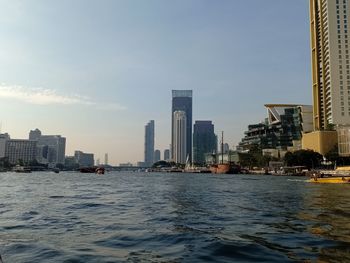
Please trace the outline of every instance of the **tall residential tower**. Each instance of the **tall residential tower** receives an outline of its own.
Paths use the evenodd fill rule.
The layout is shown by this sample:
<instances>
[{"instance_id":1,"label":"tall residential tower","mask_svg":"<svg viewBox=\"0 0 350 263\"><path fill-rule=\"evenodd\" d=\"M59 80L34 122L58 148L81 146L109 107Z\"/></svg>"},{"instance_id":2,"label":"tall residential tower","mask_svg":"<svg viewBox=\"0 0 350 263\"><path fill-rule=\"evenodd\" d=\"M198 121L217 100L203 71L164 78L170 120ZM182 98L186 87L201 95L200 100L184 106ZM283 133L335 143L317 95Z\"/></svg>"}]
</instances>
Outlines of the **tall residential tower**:
<instances>
[{"instance_id":1,"label":"tall residential tower","mask_svg":"<svg viewBox=\"0 0 350 263\"><path fill-rule=\"evenodd\" d=\"M349 0L310 0L310 18L312 81L313 103L313 120L314 132L303 134L302 145L302 149L311 149L324 155L334 148L339 138L333 128L337 127L350 125L350 90L349 35L348 31L350 10Z\"/></svg>"},{"instance_id":2,"label":"tall residential tower","mask_svg":"<svg viewBox=\"0 0 350 263\"><path fill-rule=\"evenodd\" d=\"M185 114L186 120L186 124L185 137L186 139L185 158L186 159L188 155L190 162L192 159L192 90L172 90L172 137L171 158L175 161L175 130L174 123L175 123L174 119L176 111L181 111Z\"/></svg>"},{"instance_id":3,"label":"tall residential tower","mask_svg":"<svg viewBox=\"0 0 350 263\"><path fill-rule=\"evenodd\" d=\"M314 119L314 130L325 130L330 124L339 125L350 124L350 90L349 35L348 31L349 23L350 9L349 0L310 0L310 18L311 40L312 64L313 105Z\"/></svg>"}]
</instances>

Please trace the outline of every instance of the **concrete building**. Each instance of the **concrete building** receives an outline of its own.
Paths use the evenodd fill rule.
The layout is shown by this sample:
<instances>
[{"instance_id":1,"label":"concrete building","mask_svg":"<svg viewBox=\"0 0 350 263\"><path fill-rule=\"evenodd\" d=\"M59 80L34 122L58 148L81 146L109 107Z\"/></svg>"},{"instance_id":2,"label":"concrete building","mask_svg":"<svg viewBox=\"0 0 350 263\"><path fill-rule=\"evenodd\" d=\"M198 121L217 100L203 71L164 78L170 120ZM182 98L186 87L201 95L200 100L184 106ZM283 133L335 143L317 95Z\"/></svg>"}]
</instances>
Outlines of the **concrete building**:
<instances>
[{"instance_id":1,"label":"concrete building","mask_svg":"<svg viewBox=\"0 0 350 263\"><path fill-rule=\"evenodd\" d=\"M193 140L193 163L199 164L203 164L207 161L205 159L206 154L211 154L216 152L217 150L217 141L216 136L214 132L214 126L211 121L195 121L194 127Z\"/></svg>"},{"instance_id":2,"label":"concrete building","mask_svg":"<svg viewBox=\"0 0 350 263\"><path fill-rule=\"evenodd\" d=\"M76 163L80 164L79 165L79 167L90 167L94 166L94 154L90 153L85 153L81 151L75 151L74 158L75 156Z\"/></svg>"},{"instance_id":3,"label":"concrete building","mask_svg":"<svg viewBox=\"0 0 350 263\"><path fill-rule=\"evenodd\" d=\"M10 140L6 140L5 157L8 157L8 159L11 164L15 164L19 162L23 162L23 164L27 164L35 160L36 159L37 141L33 140L15 139L8 139Z\"/></svg>"},{"instance_id":4,"label":"concrete building","mask_svg":"<svg viewBox=\"0 0 350 263\"><path fill-rule=\"evenodd\" d=\"M47 164L50 166L54 166L57 164L64 164L65 160L65 156L66 138L62 137L59 135L41 135L37 141L37 160L38 162L43 164Z\"/></svg>"},{"instance_id":5,"label":"concrete building","mask_svg":"<svg viewBox=\"0 0 350 263\"><path fill-rule=\"evenodd\" d=\"M340 156L345 157L350 157L350 127L348 126L338 126L337 130L338 136L338 151Z\"/></svg>"},{"instance_id":6,"label":"concrete building","mask_svg":"<svg viewBox=\"0 0 350 263\"><path fill-rule=\"evenodd\" d=\"M4 133L6 134L0 134L0 158L1 158L5 157L6 143L7 140L10 140L10 137L8 133Z\"/></svg>"},{"instance_id":7,"label":"concrete building","mask_svg":"<svg viewBox=\"0 0 350 263\"><path fill-rule=\"evenodd\" d=\"M50 167L54 167L58 164L65 164L65 160L66 138L59 135L43 135L39 129L29 131L29 139L37 141L37 147L36 160L42 164L46 164Z\"/></svg>"},{"instance_id":8,"label":"concrete building","mask_svg":"<svg viewBox=\"0 0 350 263\"><path fill-rule=\"evenodd\" d=\"M150 120L145 127L145 136L144 155L144 162L146 166L152 166L154 162L154 139L155 129L154 120Z\"/></svg>"},{"instance_id":9,"label":"concrete building","mask_svg":"<svg viewBox=\"0 0 350 263\"><path fill-rule=\"evenodd\" d=\"M350 8L348 0L310 0L310 22L311 44L312 81L313 101L313 115L314 131L303 137L302 144L303 149L311 149L324 155L336 145L339 140L336 131L331 131L333 125L345 126L350 124L350 74L349 41L349 24Z\"/></svg>"},{"instance_id":10,"label":"concrete building","mask_svg":"<svg viewBox=\"0 0 350 263\"><path fill-rule=\"evenodd\" d=\"M188 156L190 161L192 160L192 90L172 90L172 132L171 139L172 137L171 145L172 143L171 150L171 158L175 161L175 151L177 150L174 141L176 140L175 136L174 117L174 113L177 111L181 111L185 113L186 119L186 129L185 133L186 141L185 156Z\"/></svg>"},{"instance_id":11,"label":"concrete building","mask_svg":"<svg viewBox=\"0 0 350 263\"><path fill-rule=\"evenodd\" d=\"M169 161L170 159L170 150L169 149L165 149L164 152L164 159L165 161Z\"/></svg>"},{"instance_id":12,"label":"concrete building","mask_svg":"<svg viewBox=\"0 0 350 263\"><path fill-rule=\"evenodd\" d=\"M154 162L157 162L161 160L161 154L160 149L159 151L158 149L154 151Z\"/></svg>"},{"instance_id":13,"label":"concrete building","mask_svg":"<svg viewBox=\"0 0 350 263\"><path fill-rule=\"evenodd\" d=\"M29 135L29 140L39 140L39 139L41 136L42 135L40 130L38 129L34 129L36 130L30 130Z\"/></svg>"},{"instance_id":14,"label":"concrete building","mask_svg":"<svg viewBox=\"0 0 350 263\"><path fill-rule=\"evenodd\" d=\"M188 155L187 148L187 130L188 132L187 125L187 121L186 112L182 111L175 111L173 115L173 141L172 145L173 151L172 157L173 155L173 160L175 163L179 163L183 164L186 163L186 159L189 154Z\"/></svg>"},{"instance_id":15,"label":"concrete building","mask_svg":"<svg viewBox=\"0 0 350 263\"><path fill-rule=\"evenodd\" d=\"M314 124L314 130L325 130L329 124L339 125L350 124L350 80L349 35L348 31L350 12L349 0L310 0L310 17L311 39L312 67L313 100Z\"/></svg>"}]
</instances>

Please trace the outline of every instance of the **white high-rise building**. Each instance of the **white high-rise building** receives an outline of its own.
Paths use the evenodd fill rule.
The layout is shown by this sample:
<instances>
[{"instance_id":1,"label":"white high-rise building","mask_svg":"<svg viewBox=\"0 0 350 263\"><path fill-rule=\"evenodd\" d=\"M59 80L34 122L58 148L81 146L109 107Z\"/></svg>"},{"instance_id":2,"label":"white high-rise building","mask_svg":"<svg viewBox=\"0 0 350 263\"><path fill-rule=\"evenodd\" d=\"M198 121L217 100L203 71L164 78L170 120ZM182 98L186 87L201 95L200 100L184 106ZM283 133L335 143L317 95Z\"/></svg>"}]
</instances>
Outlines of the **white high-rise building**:
<instances>
[{"instance_id":1,"label":"white high-rise building","mask_svg":"<svg viewBox=\"0 0 350 263\"><path fill-rule=\"evenodd\" d=\"M186 112L184 111L175 111L173 114L173 145L172 143L173 151L173 155L172 157L174 162L183 164L186 163L186 158L187 158L186 154L187 152L186 148L187 144L187 135L186 131L187 127L187 123Z\"/></svg>"},{"instance_id":2,"label":"white high-rise building","mask_svg":"<svg viewBox=\"0 0 350 263\"><path fill-rule=\"evenodd\" d=\"M342 125L350 125L350 65L349 42L350 38L349 29L349 25L350 9L349 0L310 0L311 45L312 59L313 108L314 116L314 130L324 130L328 128L329 124Z\"/></svg>"},{"instance_id":3,"label":"white high-rise building","mask_svg":"<svg viewBox=\"0 0 350 263\"><path fill-rule=\"evenodd\" d=\"M36 151L37 141L33 140L11 139L10 139L6 141L6 143L5 156L9 158L9 162L12 164L15 164L20 161L24 164L28 164L36 159Z\"/></svg>"}]
</instances>

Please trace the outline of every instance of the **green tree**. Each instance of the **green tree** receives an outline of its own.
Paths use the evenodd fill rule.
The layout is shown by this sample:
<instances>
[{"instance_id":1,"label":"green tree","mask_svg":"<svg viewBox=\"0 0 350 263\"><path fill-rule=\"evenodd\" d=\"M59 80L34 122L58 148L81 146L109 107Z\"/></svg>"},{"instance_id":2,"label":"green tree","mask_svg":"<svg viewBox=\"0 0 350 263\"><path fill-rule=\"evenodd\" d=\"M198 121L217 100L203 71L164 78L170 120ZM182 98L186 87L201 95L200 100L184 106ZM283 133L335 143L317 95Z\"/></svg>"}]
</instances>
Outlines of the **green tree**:
<instances>
[{"instance_id":1,"label":"green tree","mask_svg":"<svg viewBox=\"0 0 350 263\"><path fill-rule=\"evenodd\" d=\"M286 165L291 166L305 166L309 169L320 167L321 163L324 157L320 154L311 150L299 150L292 153L291 152L287 152L284 158Z\"/></svg>"}]
</instances>

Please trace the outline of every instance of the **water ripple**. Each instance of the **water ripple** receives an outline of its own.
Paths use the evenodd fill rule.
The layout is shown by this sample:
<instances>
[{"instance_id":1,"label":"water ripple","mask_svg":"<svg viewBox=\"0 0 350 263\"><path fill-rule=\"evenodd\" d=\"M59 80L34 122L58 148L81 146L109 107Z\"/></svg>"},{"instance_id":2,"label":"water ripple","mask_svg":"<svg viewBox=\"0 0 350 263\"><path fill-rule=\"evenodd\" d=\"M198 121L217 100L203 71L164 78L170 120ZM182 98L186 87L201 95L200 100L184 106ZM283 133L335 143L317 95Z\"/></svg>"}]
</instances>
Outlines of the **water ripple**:
<instances>
[{"instance_id":1,"label":"water ripple","mask_svg":"<svg viewBox=\"0 0 350 263\"><path fill-rule=\"evenodd\" d=\"M103 176L87 175L76 173L61 173L55 177L51 173L39 172L24 176L12 173L0 173L1 186L0 197L0 253L4 262L85 262L211 262L350 262L350 188L346 186L332 185L311 185L302 180L292 178L265 176L237 175L133 173L107 173Z\"/></svg>"}]
</instances>

